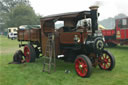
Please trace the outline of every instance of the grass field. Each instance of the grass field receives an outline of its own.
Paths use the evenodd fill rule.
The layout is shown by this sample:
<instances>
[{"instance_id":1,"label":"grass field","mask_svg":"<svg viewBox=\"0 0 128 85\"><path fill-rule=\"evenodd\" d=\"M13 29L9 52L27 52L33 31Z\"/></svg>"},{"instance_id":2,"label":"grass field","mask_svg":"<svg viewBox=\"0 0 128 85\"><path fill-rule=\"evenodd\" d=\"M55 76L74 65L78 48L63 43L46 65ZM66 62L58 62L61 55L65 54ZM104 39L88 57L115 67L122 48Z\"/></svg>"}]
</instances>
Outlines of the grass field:
<instances>
[{"instance_id":1,"label":"grass field","mask_svg":"<svg viewBox=\"0 0 128 85\"><path fill-rule=\"evenodd\" d=\"M18 49L18 44L17 40L8 40L6 37L0 36L0 85L128 85L128 46L118 46L114 48L107 48L108 50L112 52L116 59L116 64L115 68L111 71L108 71L100 70L99 67L95 68L93 68L92 74L90 78L82 78L77 75L74 68L74 64L70 63L66 63L60 60L57 60L57 68L55 73L50 74L43 72L42 71L42 58L38 59L37 59L35 63L31 63L17 64L8 64L8 62L12 61L12 57L14 53ZM65 73L65 69L67 69L71 71L69 74Z\"/></svg>"}]
</instances>

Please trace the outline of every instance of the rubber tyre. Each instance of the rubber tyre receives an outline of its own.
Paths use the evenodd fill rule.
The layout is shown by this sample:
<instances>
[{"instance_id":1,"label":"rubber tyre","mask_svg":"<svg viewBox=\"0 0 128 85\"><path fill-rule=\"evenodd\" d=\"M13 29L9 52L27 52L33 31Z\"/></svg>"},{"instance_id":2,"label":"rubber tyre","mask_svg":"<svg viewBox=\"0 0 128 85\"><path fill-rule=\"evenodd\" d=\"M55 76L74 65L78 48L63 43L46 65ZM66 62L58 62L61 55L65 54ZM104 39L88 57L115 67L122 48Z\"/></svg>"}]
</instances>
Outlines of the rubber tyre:
<instances>
[{"instance_id":1,"label":"rubber tyre","mask_svg":"<svg viewBox=\"0 0 128 85\"><path fill-rule=\"evenodd\" d=\"M13 58L13 62L17 63L18 64L23 63L21 61L23 60L23 56L24 56L23 52L21 50L17 50L14 54Z\"/></svg>"},{"instance_id":2,"label":"rubber tyre","mask_svg":"<svg viewBox=\"0 0 128 85\"><path fill-rule=\"evenodd\" d=\"M32 45L28 44L24 46L24 54L26 62L35 62L36 55L35 50Z\"/></svg>"},{"instance_id":3,"label":"rubber tyre","mask_svg":"<svg viewBox=\"0 0 128 85\"><path fill-rule=\"evenodd\" d=\"M103 55L102 58L101 57L99 57L99 62L100 62L99 66L102 70L110 70L111 71L115 67L115 57L109 51L105 50L103 51ZM104 55L106 56L104 57ZM105 66L105 65L107 65ZM107 66L107 67L106 67Z\"/></svg>"},{"instance_id":4,"label":"rubber tyre","mask_svg":"<svg viewBox=\"0 0 128 85\"><path fill-rule=\"evenodd\" d=\"M76 70L76 72L79 76L81 76L81 77L90 77L91 74L92 73L92 64L89 58L87 56L84 55L78 55L77 58L75 59L75 70ZM80 65L83 72L80 72ZM86 68L86 72L84 71L83 70L85 70L85 68ZM78 63L80 61L80 63ZM85 65L86 67L84 67ZM83 72L85 72L84 74ZM79 65L79 67L78 66ZM82 66L81 65L82 65Z\"/></svg>"},{"instance_id":5,"label":"rubber tyre","mask_svg":"<svg viewBox=\"0 0 128 85\"><path fill-rule=\"evenodd\" d=\"M13 58L13 62L18 62L17 56L18 58L19 56L19 50L17 50L14 54Z\"/></svg>"}]
</instances>

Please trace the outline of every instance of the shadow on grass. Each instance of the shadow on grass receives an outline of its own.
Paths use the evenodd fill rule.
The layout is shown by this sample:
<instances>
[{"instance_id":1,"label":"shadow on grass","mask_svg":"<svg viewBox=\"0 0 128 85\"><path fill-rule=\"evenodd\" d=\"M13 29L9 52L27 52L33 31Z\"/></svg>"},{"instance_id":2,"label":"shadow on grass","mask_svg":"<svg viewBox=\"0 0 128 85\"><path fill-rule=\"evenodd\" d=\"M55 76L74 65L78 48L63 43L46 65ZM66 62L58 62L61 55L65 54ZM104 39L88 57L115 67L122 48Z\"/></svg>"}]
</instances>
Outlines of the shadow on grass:
<instances>
[{"instance_id":1,"label":"shadow on grass","mask_svg":"<svg viewBox=\"0 0 128 85\"><path fill-rule=\"evenodd\" d=\"M64 60L56 59L56 70L62 71L69 70L74 70L74 63L66 62L62 61ZM43 57L42 57L38 59L37 59L35 63L34 64L41 67L43 70Z\"/></svg>"}]
</instances>

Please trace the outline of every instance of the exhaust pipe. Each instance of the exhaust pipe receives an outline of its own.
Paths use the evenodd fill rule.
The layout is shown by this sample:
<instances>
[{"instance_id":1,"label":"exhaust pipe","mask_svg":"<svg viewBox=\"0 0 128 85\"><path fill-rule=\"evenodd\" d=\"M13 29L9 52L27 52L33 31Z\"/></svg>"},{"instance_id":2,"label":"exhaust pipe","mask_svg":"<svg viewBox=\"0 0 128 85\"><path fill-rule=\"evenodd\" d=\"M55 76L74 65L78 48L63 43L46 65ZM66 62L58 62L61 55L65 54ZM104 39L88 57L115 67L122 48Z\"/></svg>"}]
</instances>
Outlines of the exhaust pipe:
<instances>
[{"instance_id":1,"label":"exhaust pipe","mask_svg":"<svg viewBox=\"0 0 128 85\"><path fill-rule=\"evenodd\" d=\"M100 6L92 6L90 7L89 7L91 11L91 17L92 21L91 19L92 27L92 36L94 36L95 31L98 30L98 15L97 11L99 7Z\"/></svg>"}]
</instances>

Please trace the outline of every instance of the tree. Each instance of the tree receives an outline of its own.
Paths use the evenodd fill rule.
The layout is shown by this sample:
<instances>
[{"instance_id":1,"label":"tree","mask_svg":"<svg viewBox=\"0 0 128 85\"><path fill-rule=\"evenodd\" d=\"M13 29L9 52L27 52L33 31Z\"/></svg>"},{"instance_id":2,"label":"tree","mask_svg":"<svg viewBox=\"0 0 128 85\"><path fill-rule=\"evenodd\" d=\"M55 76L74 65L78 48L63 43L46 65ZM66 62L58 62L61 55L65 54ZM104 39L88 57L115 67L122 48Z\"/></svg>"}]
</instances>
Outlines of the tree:
<instances>
[{"instance_id":1,"label":"tree","mask_svg":"<svg viewBox=\"0 0 128 85\"><path fill-rule=\"evenodd\" d=\"M24 25L28 24L26 25L40 24L39 19L39 18L35 13L33 9L30 5L23 4L19 4L19 6L18 4L15 8L14 7L8 15L9 17L6 23L8 27L9 25L9 27L12 26L17 26Z\"/></svg>"},{"instance_id":2,"label":"tree","mask_svg":"<svg viewBox=\"0 0 128 85\"><path fill-rule=\"evenodd\" d=\"M10 12L11 9L13 8L17 5L22 3L28 5L29 5L29 0L0 0L0 8L1 12L7 13Z\"/></svg>"},{"instance_id":3,"label":"tree","mask_svg":"<svg viewBox=\"0 0 128 85\"><path fill-rule=\"evenodd\" d=\"M9 20L8 13L10 13L13 8L17 6L17 5L22 3L23 4L30 5L29 2L29 0L0 0L0 32L5 30L3 29L7 27L6 22Z\"/></svg>"},{"instance_id":4,"label":"tree","mask_svg":"<svg viewBox=\"0 0 128 85\"><path fill-rule=\"evenodd\" d=\"M2 31L6 28L13 26L14 28L14 26L18 26L27 24L31 25L32 24L40 24L39 18L41 17L39 16L37 16L34 11L32 7L30 6L29 1L30 0L0 0L0 11L1 9L0 16L0 23L4 23L5 24L0 24L0 31Z\"/></svg>"}]
</instances>

